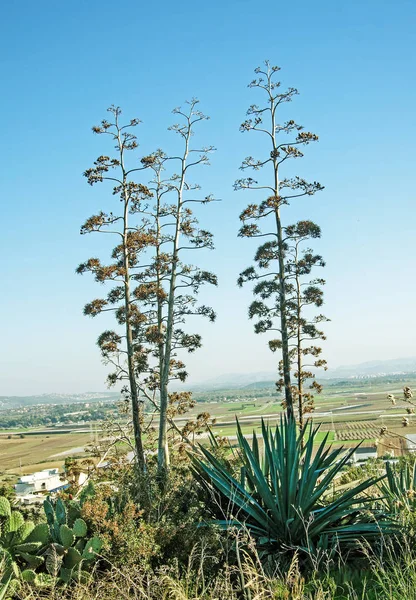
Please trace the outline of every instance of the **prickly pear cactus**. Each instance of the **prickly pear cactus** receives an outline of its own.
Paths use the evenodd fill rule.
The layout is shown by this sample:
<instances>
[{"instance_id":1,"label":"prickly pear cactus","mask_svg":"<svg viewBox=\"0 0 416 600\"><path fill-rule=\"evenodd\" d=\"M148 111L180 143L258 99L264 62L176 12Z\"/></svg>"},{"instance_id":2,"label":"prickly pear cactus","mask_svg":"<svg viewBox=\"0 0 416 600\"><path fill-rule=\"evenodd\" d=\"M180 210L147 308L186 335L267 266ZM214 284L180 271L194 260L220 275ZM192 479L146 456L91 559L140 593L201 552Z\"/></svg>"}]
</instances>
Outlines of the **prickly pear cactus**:
<instances>
[{"instance_id":1,"label":"prickly pear cactus","mask_svg":"<svg viewBox=\"0 0 416 600\"><path fill-rule=\"evenodd\" d=\"M0 561L3 565L3 575L0 579L0 599L3 592L9 597L11 588L19 585L19 579L43 588L52 584L58 580L65 584L72 580L87 581L92 564L96 561L102 546L102 541L98 537L87 538L88 526L80 516L80 507L75 503L70 503L68 508L60 498L55 502L48 498L44 503L44 510L47 522L36 525L30 521L26 521L21 513L12 509L8 500L0 496Z\"/></svg>"},{"instance_id":2,"label":"prickly pear cactus","mask_svg":"<svg viewBox=\"0 0 416 600\"><path fill-rule=\"evenodd\" d=\"M15 592L19 584L16 580L21 577L21 567L29 566L36 567L43 563L43 558L36 556L42 545L39 541L28 541L35 528L34 524L30 521L25 521L23 515L18 511L12 510L8 499L0 496L0 562L2 565L2 575L0 578L0 583L7 592L7 597L12 596Z\"/></svg>"},{"instance_id":3,"label":"prickly pear cactus","mask_svg":"<svg viewBox=\"0 0 416 600\"><path fill-rule=\"evenodd\" d=\"M4 554L9 562L9 568L14 576L19 576L19 570L16 562L27 562L26 557L33 557L43 544L35 539L28 541L35 528L34 524L30 521L25 521L23 515L17 511L12 511L8 500L4 497L0 497L0 521L1 525L0 536L0 552Z\"/></svg>"},{"instance_id":4,"label":"prickly pear cactus","mask_svg":"<svg viewBox=\"0 0 416 600\"><path fill-rule=\"evenodd\" d=\"M0 497L0 518L3 517L10 517L11 511L10 503L8 499L4 497Z\"/></svg>"},{"instance_id":5,"label":"prickly pear cactus","mask_svg":"<svg viewBox=\"0 0 416 600\"><path fill-rule=\"evenodd\" d=\"M97 555L101 549L102 543L100 539L95 537L87 539L88 530L87 525L80 515L80 506L75 502L70 502L67 507L60 498L55 502L48 498L44 503L44 509L47 520L46 528L48 528L49 542L47 547L43 554L45 558L45 567L50 576L59 578L63 583L67 583L72 579L79 579L79 573L89 568L97 559Z\"/></svg>"}]
</instances>

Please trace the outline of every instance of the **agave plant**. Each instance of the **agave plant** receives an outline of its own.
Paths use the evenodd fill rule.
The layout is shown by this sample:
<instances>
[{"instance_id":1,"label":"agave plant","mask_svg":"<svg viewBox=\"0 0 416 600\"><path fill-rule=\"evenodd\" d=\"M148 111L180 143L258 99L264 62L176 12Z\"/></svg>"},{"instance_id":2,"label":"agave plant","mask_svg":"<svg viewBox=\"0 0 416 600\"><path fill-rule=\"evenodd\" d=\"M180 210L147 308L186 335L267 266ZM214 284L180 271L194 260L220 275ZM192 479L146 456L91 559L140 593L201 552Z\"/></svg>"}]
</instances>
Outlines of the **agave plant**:
<instances>
[{"instance_id":1,"label":"agave plant","mask_svg":"<svg viewBox=\"0 0 416 600\"><path fill-rule=\"evenodd\" d=\"M292 548L312 554L319 549L354 543L361 539L370 540L395 530L395 524L381 513L371 509L369 503L375 500L362 494L386 476L373 477L329 498L337 476L350 459L356 448L346 452L343 448L333 449L327 443L328 433L320 444L316 444L319 427L310 426L298 434L295 422L284 417L274 429L262 422L262 451L257 437L254 432L251 446L242 433L240 426L237 421L237 436L242 467L240 481L234 476L226 463L220 461L207 449L200 446L201 454L192 456L193 466L198 478L203 480L205 484L215 489L226 502L230 515L228 519L215 521L223 527L246 527L265 551L270 553L284 549Z\"/></svg>"},{"instance_id":2,"label":"agave plant","mask_svg":"<svg viewBox=\"0 0 416 600\"><path fill-rule=\"evenodd\" d=\"M412 467L408 464L396 466L386 462L386 479L379 483L379 487L383 497L384 502L388 508L391 514L406 518L410 513L416 513L416 461Z\"/></svg>"}]
</instances>

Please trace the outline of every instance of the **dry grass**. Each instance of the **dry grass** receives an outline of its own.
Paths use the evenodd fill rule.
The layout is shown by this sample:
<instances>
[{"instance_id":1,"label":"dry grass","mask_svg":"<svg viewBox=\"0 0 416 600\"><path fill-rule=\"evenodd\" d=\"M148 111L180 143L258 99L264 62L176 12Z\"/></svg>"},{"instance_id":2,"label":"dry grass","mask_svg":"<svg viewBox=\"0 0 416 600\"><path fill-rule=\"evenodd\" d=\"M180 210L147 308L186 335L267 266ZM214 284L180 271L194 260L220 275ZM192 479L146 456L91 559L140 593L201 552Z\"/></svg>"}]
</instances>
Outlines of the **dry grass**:
<instances>
[{"instance_id":1,"label":"dry grass","mask_svg":"<svg viewBox=\"0 0 416 600\"><path fill-rule=\"evenodd\" d=\"M90 433L76 433L52 434L26 435L23 439L18 436L12 436L9 440L7 435L0 436L0 464L2 470L6 470L10 473L21 474L31 473L38 470L55 467L59 467L64 464L65 456L54 457L53 455L60 453L75 447L84 447L90 440Z\"/></svg>"}]
</instances>

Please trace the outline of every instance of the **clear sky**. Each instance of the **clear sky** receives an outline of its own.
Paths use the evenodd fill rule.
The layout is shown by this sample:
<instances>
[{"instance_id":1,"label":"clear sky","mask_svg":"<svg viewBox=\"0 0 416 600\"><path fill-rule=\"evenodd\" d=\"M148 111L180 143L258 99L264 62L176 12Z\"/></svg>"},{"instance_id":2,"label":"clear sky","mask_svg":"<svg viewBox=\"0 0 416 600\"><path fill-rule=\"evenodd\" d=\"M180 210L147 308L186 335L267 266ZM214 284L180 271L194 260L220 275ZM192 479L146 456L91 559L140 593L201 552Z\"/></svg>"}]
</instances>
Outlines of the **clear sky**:
<instances>
[{"instance_id":1,"label":"clear sky","mask_svg":"<svg viewBox=\"0 0 416 600\"><path fill-rule=\"evenodd\" d=\"M107 152L101 137L93 136L90 127L106 116L106 106L120 104L126 117L141 117L140 142L144 153L173 142L166 126L172 123L171 109L195 95L211 119L201 130L201 139L218 148L211 167L200 174L205 191L223 199L223 203L206 206L201 222L215 232L217 249L200 260L219 274L220 286L203 296L219 313L216 325L200 324L205 346L188 361L192 381L206 380L228 372L273 371L275 360L262 336L255 336L246 315L251 291L236 288L238 272L250 264L254 245L236 237L239 211L255 196L231 189L242 159L253 152L253 135L238 133L247 106L259 100L247 86L254 68L266 58L282 67L281 78L285 85L297 87L301 94L290 107L290 116L320 136L320 142L307 148L306 157L296 163L298 175L323 183L326 189L310 201L301 202L287 210L287 222L308 217L320 223L324 236L318 248L327 260L326 314L330 317L326 355L330 366L415 355L415 207L416 5L413 0L351 0L347 2L296 0L291 2L231 0L200 2L73 0L69 2L23 0L3 3L0 12L0 102L1 296L0 395L104 390L105 373L94 340L107 323L82 316L82 305L100 294L95 282L75 275L76 264L101 250L96 236L79 236L79 225L110 198L104 186L92 190L81 175L99 154Z\"/></svg>"}]
</instances>

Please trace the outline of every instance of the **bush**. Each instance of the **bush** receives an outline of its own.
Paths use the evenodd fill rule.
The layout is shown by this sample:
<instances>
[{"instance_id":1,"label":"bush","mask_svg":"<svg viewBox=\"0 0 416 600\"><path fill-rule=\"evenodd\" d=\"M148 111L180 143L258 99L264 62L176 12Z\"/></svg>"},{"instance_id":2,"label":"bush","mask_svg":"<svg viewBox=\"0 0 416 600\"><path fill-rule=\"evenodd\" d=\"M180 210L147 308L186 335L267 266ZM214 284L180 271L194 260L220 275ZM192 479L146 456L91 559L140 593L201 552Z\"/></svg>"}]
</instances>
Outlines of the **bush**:
<instances>
[{"instance_id":1,"label":"bush","mask_svg":"<svg viewBox=\"0 0 416 600\"><path fill-rule=\"evenodd\" d=\"M167 564L177 564L181 568L186 565L192 549L196 544L209 543L211 548L211 556L220 552L220 536L217 528L213 526L201 528L199 526L207 516L205 492L196 485L189 466L189 461L180 459L173 463L166 478L161 482L157 472L157 465L150 462L146 475L138 474L132 465L128 465L117 473L117 486L111 482L95 486L95 495L84 502L82 509L82 516L88 524L92 531L102 539L104 544L102 552L108 563L139 564L146 569L156 569Z\"/></svg>"}]
</instances>

